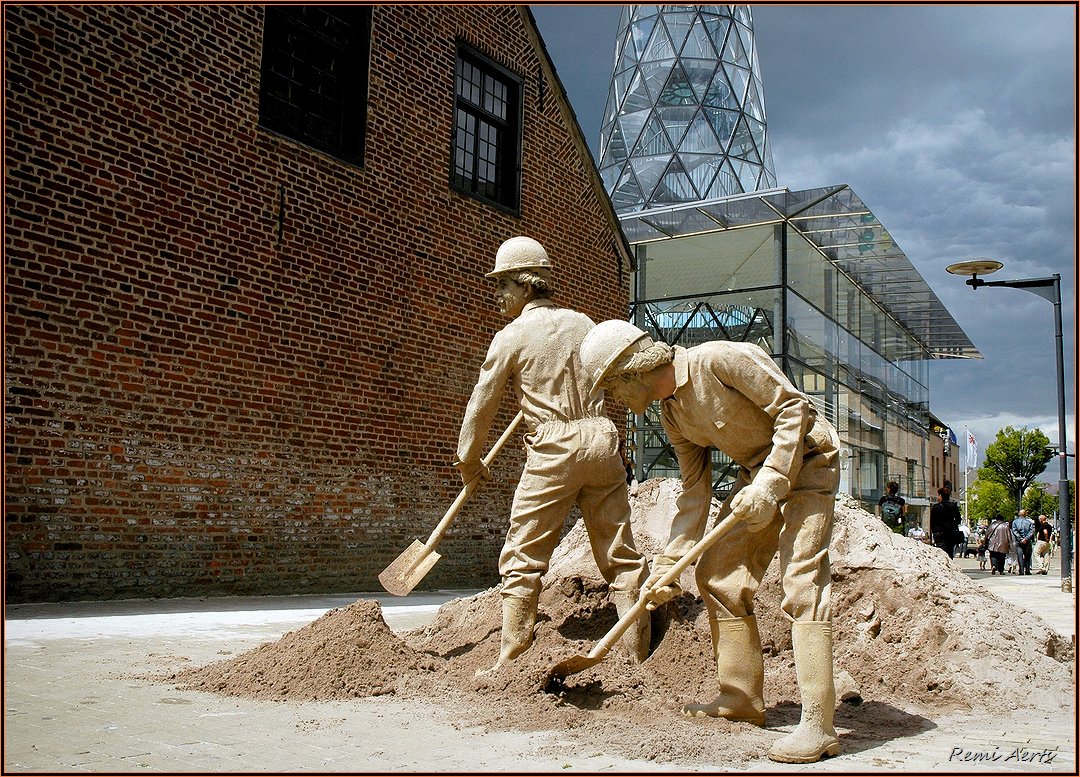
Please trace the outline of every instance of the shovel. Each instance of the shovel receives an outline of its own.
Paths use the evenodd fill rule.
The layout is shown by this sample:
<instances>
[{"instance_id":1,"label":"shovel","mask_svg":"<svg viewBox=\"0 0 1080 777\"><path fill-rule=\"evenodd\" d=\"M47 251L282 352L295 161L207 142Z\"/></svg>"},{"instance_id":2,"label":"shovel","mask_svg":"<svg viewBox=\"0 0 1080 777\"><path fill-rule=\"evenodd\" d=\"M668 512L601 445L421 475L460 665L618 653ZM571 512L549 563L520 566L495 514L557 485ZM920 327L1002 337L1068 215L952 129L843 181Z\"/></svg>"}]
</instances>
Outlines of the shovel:
<instances>
[{"instance_id":1,"label":"shovel","mask_svg":"<svg viewBox=\"0 0 1080 777\"><path fill-rule=\"evenodd\" d=\"M432 533L424 544L417 539L379 574L378 579L386 591L396 596L405 596L414 589L441 557L434 549L461 508L478 487L480 479L478 475L465 484ZM487 454L481 461L484 467L489 467L525 415L520 410L517 415Z\"/></svg>"},{"instance_id":2,"label":"shovel","mask_svg":"<svg viewBox=\"0 0 1080 777\"><path fill-rule=\"evenodd\" d=\"M626 631L646 610L647 600L643 592L639 599L618 621L593 648L587 655L578 655L572 656L556 664L548 674L548 683L582 671L601 662ZM730 513L700 540L654 584L653 588L660 588L678 580L682 572L693 563L724 534L728 532L742 518Z\"/></svg>"}]
</instances>

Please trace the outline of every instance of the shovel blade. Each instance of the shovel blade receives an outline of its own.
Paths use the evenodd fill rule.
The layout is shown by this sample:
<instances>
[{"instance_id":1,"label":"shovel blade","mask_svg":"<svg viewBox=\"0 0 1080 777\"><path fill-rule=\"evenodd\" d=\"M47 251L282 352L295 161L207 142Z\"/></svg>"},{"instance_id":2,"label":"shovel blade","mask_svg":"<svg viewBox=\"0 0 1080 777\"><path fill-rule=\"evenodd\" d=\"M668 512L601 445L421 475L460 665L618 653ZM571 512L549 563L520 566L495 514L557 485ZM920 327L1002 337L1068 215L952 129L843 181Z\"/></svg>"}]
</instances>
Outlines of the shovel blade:
<instances>
[{"instance_id":1,"label":"shovel blade","mask_svg":"<svg viewBox=\"0 0 1080 777\"><path fill-rule=\"evenodd\" d=\"M560 680L594 666L604 660L606 653L598 656L578 655L572 656L556 664L550 671L548 675L548 680Z\"/></svg>"},{"instance_id":2,"label":"shovel blade","mask_svg":"<svg viewBox=\"0 0 1080 777\"><path fill-rule=\"evenodd\" d=\"M439 553L415 539L398 557L379 574L378 579L386 591L396 596L405 596L414 589L441 557Z\"/></svg>"}]
</instances>

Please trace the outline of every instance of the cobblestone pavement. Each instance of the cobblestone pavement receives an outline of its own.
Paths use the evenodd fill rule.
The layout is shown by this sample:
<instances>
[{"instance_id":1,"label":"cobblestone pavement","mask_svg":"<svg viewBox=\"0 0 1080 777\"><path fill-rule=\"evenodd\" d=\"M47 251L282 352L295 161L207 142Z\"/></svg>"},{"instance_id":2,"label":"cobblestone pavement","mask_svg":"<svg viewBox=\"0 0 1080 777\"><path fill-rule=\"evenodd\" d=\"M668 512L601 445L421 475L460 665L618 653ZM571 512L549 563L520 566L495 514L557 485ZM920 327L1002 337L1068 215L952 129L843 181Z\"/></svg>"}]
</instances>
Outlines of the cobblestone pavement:
<instances>
[{"instance_id":1,"label":"cobblestone pavement","mask_svg":"<svg viewBox=\"0 0 1080 777\"><path fill-rule=\"evenodd\" d=\"M308 624L328 610L364 596L382 601L387 624L396 629L414 628L430 619L440 603L469 591L416 594L404 599L360 594L325 597L274 597L19 605L5 608L5 669L4 772L428 772L673 772L669 765L576 749L570 732L491 732L461 727L437 705L383 697L342 702L294 703L259 702L180 690L139 677L169 670L182 661L197 665L242 652ZM816 764L787 767L767 761L739 765L711 764L698 771L877 773L943 772L967 774L1000 773L1076 773L1075 706L1052 716L1027 710L995 709L943 715L920 724L921 733L883 741L865 733L840 730L844 753ZM991 577L972 558L953 563L996 594L1023 607L1075 641L1075 595L1063 593L1057 563L1048 576Z\"/></svg>"}]
</instances>

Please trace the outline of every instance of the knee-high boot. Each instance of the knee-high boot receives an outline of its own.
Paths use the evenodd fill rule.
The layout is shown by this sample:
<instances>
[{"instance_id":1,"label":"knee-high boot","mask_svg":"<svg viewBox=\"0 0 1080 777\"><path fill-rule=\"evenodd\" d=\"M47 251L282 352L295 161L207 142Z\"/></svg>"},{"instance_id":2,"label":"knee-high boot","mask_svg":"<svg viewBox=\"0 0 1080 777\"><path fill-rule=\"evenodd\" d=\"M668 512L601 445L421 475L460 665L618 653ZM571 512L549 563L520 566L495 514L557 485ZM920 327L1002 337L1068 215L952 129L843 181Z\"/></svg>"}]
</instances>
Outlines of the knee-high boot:
<instances>
[{"instance_id":1,"label":"knee-high boot","mask_svg":"<svg viewBox=\"0 0 1080 777\"><path fill-rule=\"evenodd\" d=\"M823 755L836 756L840 750L838 738L833 724L836 701L833 677L832 622L795 621L792 627L792 636L796 673L802 704L801 720L795 731L781 738L767 754L771 760L787 763L809 763L818 761Z\"/></svg>"},{"instance_id":2,"label":"knee-high boot","mask_svg":"<svg viewBox=\"0 0 1080 777\"><path fill-rule=\"evenodd\" d=\"M640 663L648 657L651 638L651 619L649 611L644 611L640 617L626 631L619 643L630 655L634 660ZM630 591L612 590L612 597L620 620L637 602L639 597L639 591Z\"/></svg>"},{"instance_id":3,"label":"knee-high boot","mask_svg":"<svg viewBox=\"0 0 1080 777\"><path fill-rule=\"evenodd\" d=\"M534 594L528 597L502 596L502 623L500 653L496 664L487 670L478 670L476 674L480 675L497 670L523 653L532 644L538 604L538 595Z\"/></svg>"},{"instance_id":4,"label":"knee-high boot","mask_svg":"<svg viewBox=\"0 0 1080 777\"><path fill-rule=\"evenodd\" d=\"M683 713L692 716L722 717L734 721L745 721L760 725L764 723L765 711L763 696L764 668L759 633L754 615L735 618L710 618L713 645L716 662L720 693L713 701L702 704L691 704L683 706Z\"/></svg>"}]
</instances>

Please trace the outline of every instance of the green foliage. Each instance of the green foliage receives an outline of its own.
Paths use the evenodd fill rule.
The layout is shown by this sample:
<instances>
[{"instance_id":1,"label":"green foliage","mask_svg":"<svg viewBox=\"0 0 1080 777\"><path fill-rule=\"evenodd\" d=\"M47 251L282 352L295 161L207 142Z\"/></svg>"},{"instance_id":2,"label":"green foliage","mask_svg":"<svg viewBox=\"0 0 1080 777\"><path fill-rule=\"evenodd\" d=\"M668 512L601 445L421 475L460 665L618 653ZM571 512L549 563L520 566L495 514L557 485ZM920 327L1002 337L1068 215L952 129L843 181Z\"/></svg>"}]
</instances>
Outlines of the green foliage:
<instances>
[{"instance_id":1,"label":"green foliage","mask_svg":"<svg viewBox=\"0 0 1080 777\"><path fill-rule=\"evenodd\" d=\"M973 526L990 523L995 514L999 514L1006 519L1010 519L1016 513L1016 501L1014 496L1001 484L991 480L980 479L971 485L968 496L969 510L969 523Z\"/></svg>"},{"instance_id":2,"label":"green foliage","mask_svg":"<svg viewBox=\"0 0 1080 777\"><path fill-rule=\"evenodd\" d=\"M1014 505L1017 493L1027 490L1043 472L1054 455L1049 448L1049 439L1038 428L1028 431L1026 427L1019 430L1009 426L997 432L995 441L986 447L984 463L979 470L979 479L999 483L1010 492Z\"/></svg>"},{"instance_id":3,"label":"green foliage","mask_svg":"<svg viewBox=\"0 0 1080 777\"><path fill-rule=\"evenodd\" d=\"M1041 515L1053 516L1058 508L1058 498L1054 495L1048 494L1045 485L1041 483L1036 483L1025 492L1022 504L1030 517Z\"/></svg>"}]
</instances>

